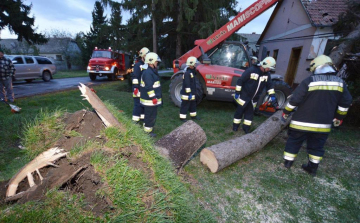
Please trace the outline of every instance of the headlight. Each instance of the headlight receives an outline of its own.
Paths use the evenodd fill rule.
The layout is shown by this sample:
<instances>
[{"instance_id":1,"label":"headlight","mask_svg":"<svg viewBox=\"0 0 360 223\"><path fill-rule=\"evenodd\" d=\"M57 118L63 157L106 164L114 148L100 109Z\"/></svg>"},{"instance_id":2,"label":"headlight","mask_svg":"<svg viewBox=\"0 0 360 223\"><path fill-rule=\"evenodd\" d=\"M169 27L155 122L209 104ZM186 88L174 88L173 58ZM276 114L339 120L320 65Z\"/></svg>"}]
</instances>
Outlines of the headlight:
<instances>
[{"instance_id":1,"label":"headlight","mask_svg":"<svg viewBox=\"0 0 360 223\"><path fill-rule=\"evenodd\" d=\"M105 70L108 71L111 69L109 67L105 67Z\"/></svg>"},{"instance_id":2,"label":"headlight","mask_svg":"<svg viewBox=\"0 0 360 223\"><path fill-rule=\"evenodd\" d=\"M86 68L89 70L92 68L89 66Z\"/></svg>"}]
</instances>

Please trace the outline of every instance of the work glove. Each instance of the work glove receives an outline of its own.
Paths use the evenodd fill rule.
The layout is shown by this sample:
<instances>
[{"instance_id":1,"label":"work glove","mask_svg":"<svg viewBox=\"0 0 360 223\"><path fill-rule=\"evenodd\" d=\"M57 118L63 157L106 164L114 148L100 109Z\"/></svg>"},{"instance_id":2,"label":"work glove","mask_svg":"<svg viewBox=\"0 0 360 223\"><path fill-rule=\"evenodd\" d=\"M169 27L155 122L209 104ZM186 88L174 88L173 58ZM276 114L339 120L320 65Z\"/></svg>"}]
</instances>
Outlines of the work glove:
<instances>
[{"instance_id":1,"label":"work glove","mask_svg":"<svg viewBox=\"0 0 360 223\"><path fill-rule=\"evenodd\" d=\"M153 104L156 105L158 101L155 97L154 99L152 99Z\"/></svg>"},{"instance_id":2,"label":"work glove","mask_svg":"<svg viewBox=\"0 0 360 223\"><path fill-rule=\"evenodd\" d=\"M283 122L287 122L286 121L289 115L284 113L282 113L281 121Z\"/></svg>"},{"instance_id":3,"label":"work glove","mask_svg":"<svg viewBox=\"0 0 360 223\"><path fill-rule=\"evenodd\" d=\"M188 97L189 100L193 99L192 98L192 94L190 93Z\"/></svg>"},{"instance_id":4,"label":"work glove","mask_svg":"<svg viewBox=\"0 0 360 223\"><path fill-rule=\"evenodd\" d=\"M276 108L278 107L278 105L276 97L273 95L271 95L270 98L272 106Z\"/></svg>"},{"instance_id":5,"label":"work glove","mask_svg":"<svg viewBox=\"0 0 360 223\"><path fill-rule=\"evenodd\" d=\"M234 95L235 99L237 99L241 96L239 95L241 94L235 93L235 97Z\"/></svg>"},{"instance_id":6,"label":"work glove","mask_svg":"<svg viewBox=\"0 0 360 223\"><path fill-rule=\"evenodd\" d=\"M338 127L342 124L343 120L340 120L335 118L334 117L333 122L334 127Z\"/></svg>"},{"instance_id":7,"label":"work glove","mask_svg":"<svg viewBox=\"0 0 360 223\"><path fill-rule=\"evenodd\" d=\"M134 88L134 93L133 91L134 95L137 95L139 91L139 89L138 88Z\"/></svg>"}]
</instances>

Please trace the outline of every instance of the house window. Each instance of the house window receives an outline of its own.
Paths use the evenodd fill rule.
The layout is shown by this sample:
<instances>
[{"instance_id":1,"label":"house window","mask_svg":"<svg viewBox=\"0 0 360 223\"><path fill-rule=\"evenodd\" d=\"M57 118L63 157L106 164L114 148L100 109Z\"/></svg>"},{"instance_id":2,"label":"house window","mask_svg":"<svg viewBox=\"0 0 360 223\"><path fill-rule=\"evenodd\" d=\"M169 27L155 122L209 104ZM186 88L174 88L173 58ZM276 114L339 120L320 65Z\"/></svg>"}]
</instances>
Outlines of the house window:
<instances>
[{"instance_id":1,"label":"house window","mask_svg":"<svg viewBox=\"0 0 360 223\"><path fill-rule=\"evenodd\" d=\"M56 55L56 60L58 61L62 61L62 55Z\"/></svg>"},{"instance_id":2,"label":"house window","mask_svg":"<svg viewBox=\"0 0 360 223\"><path fill-rule=\"evenodd\" d=\"M273 53L273 57L276 61L277 60L278 52L280 50L276 49L278 50L274 50Z\"/></svg>"}]
</instances>

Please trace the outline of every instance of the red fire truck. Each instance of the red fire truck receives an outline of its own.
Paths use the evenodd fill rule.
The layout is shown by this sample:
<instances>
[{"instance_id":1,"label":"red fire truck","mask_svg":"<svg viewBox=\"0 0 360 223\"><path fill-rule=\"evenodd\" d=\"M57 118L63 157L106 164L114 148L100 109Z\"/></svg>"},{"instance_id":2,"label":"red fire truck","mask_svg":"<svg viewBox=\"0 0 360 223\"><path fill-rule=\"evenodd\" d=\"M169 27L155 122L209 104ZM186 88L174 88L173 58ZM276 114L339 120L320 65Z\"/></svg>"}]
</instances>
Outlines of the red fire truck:
<instances>
[{"instance_id":1,"label":"red fire truck","mask_svg":"<svg viewBox=\"0 0 360 223\"><path fill-rule=\"evenodd\" d=\"M196 99L199 104L205 96L208 100L227 101L232 102L235 91L235 87L237 82L244 70L251 66L250 54L247 49L246 45L240 42L232 41L224 41L242 27L279 1L280 0L258 0L241 12L230 21L206 39L196 40L194 48L183 55L179 58L173 61L174 74L171 78L170 90L170 96L175 105L180 107L181 103L182 76L184 72L185 64L188 57L195 56L201 63L196 66L197 75L197 86ZM274 84L275 92L280 107L285 103L287 97L291 94L291 87L285 83L282 75L273 74L271 76ZM268 100L265 91L260 97L258 105ZM275 108L268 108L263 105L259 110L266 110L270 112L274 112Z\"/></svg>"},{"instance_id":2,"label":"red fire truck","mask_svg":"<svg viewBox=\"0 0 360 223\"><path fill-rule=\"evenodd\" d=\"M109 80L114 80L118 79L122 80L128 76L131 72L130 65L130 54L121 51L117 51L113 50L109 47L108 49L98 49L96 46L92 54L91 58L87 67L87 71L91 80L95 80L97 76L102 77L107 76Z\"/></svg>"}]
</instances>

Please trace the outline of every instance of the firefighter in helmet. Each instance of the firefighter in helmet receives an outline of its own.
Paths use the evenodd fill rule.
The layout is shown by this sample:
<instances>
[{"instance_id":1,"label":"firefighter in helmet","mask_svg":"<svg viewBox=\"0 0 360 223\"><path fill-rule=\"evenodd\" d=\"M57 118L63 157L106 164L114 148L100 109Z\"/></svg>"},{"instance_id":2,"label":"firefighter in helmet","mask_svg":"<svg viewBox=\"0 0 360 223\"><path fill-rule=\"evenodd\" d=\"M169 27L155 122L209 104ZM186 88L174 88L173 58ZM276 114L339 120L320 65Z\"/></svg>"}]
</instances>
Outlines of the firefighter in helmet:
<instances>
[{"instance_id":1,"label":"firefighter in helmet","mask_svg":"<svg viewBox=\"0 0 360 223\"><path fill-rule=\"evenodd\" d=\"M251 65L257 65L258 64L258 60L256 56L252 56L251 59Z\"/></svg>"},{"instance_id":2,"label":"firefighter in helmet","mask_svg":"<svg viewBox=\"0 0 360 223\"><path fill-rule=\"evenodd\" d=\"M245 70L241 77L238 80L236 86L234 98L237 105L236 111L234 115L233 124L233 131L237 131L241 123L242 117L244 115L243 125L242 127L245 133L249 133L254 114L254 109L256 106L259 96L262 92L264 87L266 88L271 100L273 105L277 104L274 90L271 78L269 71L275 67L276 63L275 59L271 57L267 57L256 66L252 66Z\"/></svg>"},{"instance_id":3,"label":"firefighter in helmet","mask_svg":"<svg viewBox=\"0 0 360 223\"><path fill-rule=\"evenodd\" d=\"M301 82L292 95L283 112L282 116L283 122L287 119L290 113L294 112L290 125L288 134L289 136L285 147L284 156L284 165L287 169L291 167L305 139L307 143L308 163L302 165L302 168L311 175L315 176L320 162L325 152L324 145L327 139L332 126L338 127L347 113L348 109L351 104L352 98L346 86L346 83L339 77L335 76L337 72L333 65L331 58L322 54L311 61L309 71L313 73Z\"/></svg>"},{"instance_id":4,"label":"firefighter in helmet","mask_svg":"<svg viewBox=\"0 0 360 223\"><path fill-rule=\"evenodd\" d=\"M152 137L156 137L156 134L152 131L155 124L157 113L157 107L162 104L162 95L160 82L160 78L157 70L158 64L161 60L156 53L151 52L146 55L145 60L145 66L148 66L143 72L141 77L140 90L140 101L141 105L144 109L145 118L144 121L144 131L148 133Z\"/></svg>"},{"instance_id":5,"label":"firefighter in helmet","mask_svg":"<svg viewBox=\"0 0 360 223\"><path fill-rule=\"evenodd\" d=\"M139 54L140 60L134 65L133 72L131 75L132 79L132 83L133 97L134 103L132 119L136 123L144 119L144 110L142 106L140 104L140 99L139 82L141 79L142 72L144 69L143 67L145 63L144 64L146 53L147 55L150 51L148 48L144 47L139 51Z\"/></svg>"},{"instance_id":6,"label":"firefighter in helmet","mask_svg":"<svg viewBox=\"0 0 360 223\"><path fill-rule=\"evenodd\" d=\"M190 112L190 116L192 119L196 119L200 120L201 119L197 117L196 106L196 97L195 99L196 91L196 85L195 76L196 74L195 65L197 62L197 58L193 56L191 56L187 59L186 63L187 67L186 66L185 72L183 76L183 83L181 93L181 97L182 101L180 111L180 120L184 122L186 122L186 118L188 110Z\"/></svg>"}]
</instances>

